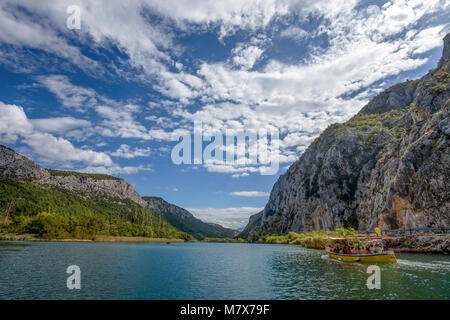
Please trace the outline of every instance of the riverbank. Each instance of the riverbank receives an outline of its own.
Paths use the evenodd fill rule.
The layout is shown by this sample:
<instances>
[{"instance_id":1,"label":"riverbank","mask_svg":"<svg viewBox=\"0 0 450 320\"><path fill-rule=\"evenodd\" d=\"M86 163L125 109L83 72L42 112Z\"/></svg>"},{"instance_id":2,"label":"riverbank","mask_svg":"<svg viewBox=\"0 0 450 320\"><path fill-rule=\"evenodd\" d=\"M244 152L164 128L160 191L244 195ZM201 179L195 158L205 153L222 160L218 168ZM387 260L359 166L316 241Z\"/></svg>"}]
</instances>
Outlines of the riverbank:
<instances>
[{"instance_id":1,"label":"riverbank","mask_svg":"<svg viewBox=\"0 0 450 320\"><path fill-rule=\"evenodd\" d=\"M41 238L31 234L19 234L21 235L13 234L0 234L0 241L26 241L61 242L142 242L165 243L182 243L186 241L182 239L162 238L135 237L105 236L97 236L92 239L49 239Z\"/></svg>"},{"instance_id":2,"label":"riverbank","mask_svg":"<svg viewBox=\"0 0 450 320\"><path fill-rule=\"evenodd\" d=\"M340 228L333 231L314 231L306 233L300 233L290 232L285 235L265 235L244 240L245 239L207 238L201 241L207 242L228 243L245 242L267 244L281 244L298 245L305 248L313 249L324 250L331 237L345 237L359 234L357 230L350 228ZM385 247L392 248L395 252L414 253L437 254L449 255L450 251L450 235L445 233L423 232L412 233L396 235L389 235L389 239L385 239ZM353 245L360 245L357 239Z\"/></svg>"},{"instance_id":3,"label":"riverbank","mask_svg":"<svg viewBox=\"0 0 450 320\"><path fill-rule=\"evenodd\" d=\"M426 233L418 234L407 234L395 236L390 236L393 237L386 242L386 246L393 248L394 252L417 253L433 253L449 255L450 251L450 234Z\"/></svg>"}]
</instances>

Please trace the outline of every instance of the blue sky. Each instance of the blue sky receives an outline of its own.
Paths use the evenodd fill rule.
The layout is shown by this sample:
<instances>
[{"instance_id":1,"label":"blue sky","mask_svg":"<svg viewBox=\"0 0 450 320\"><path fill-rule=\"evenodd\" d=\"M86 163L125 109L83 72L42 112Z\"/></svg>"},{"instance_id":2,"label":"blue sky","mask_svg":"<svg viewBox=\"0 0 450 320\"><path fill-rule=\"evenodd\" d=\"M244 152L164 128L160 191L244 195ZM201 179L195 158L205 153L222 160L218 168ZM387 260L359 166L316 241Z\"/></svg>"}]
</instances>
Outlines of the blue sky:
<instances>
[{"instance_id":1,"label":"blue sky","mask_svg":"<svg viewBox=\"0 0 450 320\"><path fill-rule=\"evenodd\" d=\"M421 76L436 65L442 50L442 38L449 30L449 1L291 1L184 1L166 0L114 2L108 1L18 1L0 0L0 142L29 157L45 167L112 174L126 179L142 195L161 196L168 201L186 208L202 219L235 228L245 225L249 215L258 212L266 203L273 184L286 169L329 124L348 120L374 95L393 84ZM205 162L198 165L175 165L171 159L171 150L178 143L171 140L174 134L192 134L194 120L202 121L206 133L212 134L229 130L253 132L265 128L279 131L279 171L273 175L261 175L257 164L235 165ZM67 8L73 4L80 8L80 29L69 29Z\"/></svg>"}]
</instances>

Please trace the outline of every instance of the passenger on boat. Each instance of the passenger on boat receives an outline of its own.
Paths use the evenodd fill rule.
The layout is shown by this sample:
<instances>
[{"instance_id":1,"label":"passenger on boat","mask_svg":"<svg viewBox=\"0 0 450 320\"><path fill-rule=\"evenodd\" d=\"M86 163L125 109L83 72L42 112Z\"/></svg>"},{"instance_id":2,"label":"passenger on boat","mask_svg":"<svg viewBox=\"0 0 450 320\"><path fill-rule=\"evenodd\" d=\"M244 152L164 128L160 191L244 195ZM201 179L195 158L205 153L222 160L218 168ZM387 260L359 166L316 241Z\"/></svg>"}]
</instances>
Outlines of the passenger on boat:
<instances>
[{"instance_id":1,"label":"passenger on boat","mask_svg":"<svg viewBox=\"0 0 450 320\"><path fill-rule=\"evenodd\" d=\"M360 249L360 254L368 254L368 251L367 250L363 245Z\"/></svg>"},{"instance_id":2,"label":"passenger on boat","mask_svg":"<svg viewBox=\"0 0 450 320\"><path fill-rule=\"evenodd\" d=\"M339 253L339 246L340 246L338 242L335 242L333 252L338 253Z\"/></svg>"},{"instance_id":3,"label":"passenger on boat","mask_svg":"<svg viewBox=\"0 0 450 320\"><path fill-rule=\"evenodd\" d=\"M381 247L377 244L375 250L376 253L381 253L382 251Z\"/></svg>"},{"instance_id":4,"label":"passenger on boat","mask_svg":"<svg viewBox=\"0 0 450 320\"><path fill-rule=\"evenodd\" d=\"M375 246L372 244L370 244L369 249L370 254L374 254L375 252Z\"/></svg>"}]
</instances>

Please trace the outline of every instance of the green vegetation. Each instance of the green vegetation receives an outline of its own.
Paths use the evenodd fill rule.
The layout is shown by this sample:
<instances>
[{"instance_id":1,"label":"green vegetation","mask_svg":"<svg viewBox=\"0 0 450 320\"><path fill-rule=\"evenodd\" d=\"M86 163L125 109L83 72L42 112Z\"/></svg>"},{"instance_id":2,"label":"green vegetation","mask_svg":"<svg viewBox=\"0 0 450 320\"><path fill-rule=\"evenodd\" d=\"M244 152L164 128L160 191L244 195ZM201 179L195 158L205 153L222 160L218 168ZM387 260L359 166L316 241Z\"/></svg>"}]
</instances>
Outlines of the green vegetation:
<instances>
[{"instance_id":1,"label":"green vegetation","mask_svg":"<svg viewBox=\"0 0 450 320\"><path fill-rule=\"evenodd\" d=\"M26 244L10 243L8 242L0 242L0 247L18 247L29 246Z\"/></svg>"},{"instance_id":2,"label":"green vegetation","mask_svg":"<svg viewBox=\"0 0 450 320\"><path fill-rule=\"evenodd\" d=\"M385 90L385 92L389 92L396 88L407 85L415 85L419 83L422 78L418 78L414 80L409 80L409 79L404 82L400 83L398 83L392 86Z\"/></svg>"},{"instance_id":3,"label":"green vegetation","mask_svg":"<svg viewBox=\"0 0 450 320\"><path fill-rule=\"evenodd\" d=\"M430 90L438 94L446 91L450 80L450 75L447 71L447 67L445 66L444 66L433 74L433 78L436 82L434 85L430 86Z\"/></svg>"},{"instance_id":4,"label":"green vegetation","mask_svg":"<svg viewBox=\"0 0 450 320\"><path fill-rule=\"evenodd\" d=\"M380 134L385 130L391 134L392 138L389 142L379 144L378 146L383 149L386 145L398 142L404 134L404 128L400 121L407 112L407 108L403 109L395 109L382 113L363 114L361 113L356 115L338 128L344 134L348 134L348 130L355 131L359 139L358 143L363 146L367 147L373 145L377 140Z\"/></svg>"},{"instance_id":5,"label":"green vegetation","mask_svg":"<svg viewBox=\"0 0 450 320\"><path fill-rule=\"evenodd\" d=\"M97 180L122 180L119 178L104 174L96 174L84 173L72 171L55 170L51 169L47 169L48 172L53 176L71 176L82 177L91 178Z\"/></svg>"},{"instance_id":6,"label":"green vegetation","mask_svg":"<svg viewBox=\"0 0 450 320\"><path fill-rule=\"evenodd\" d=\"M314 231L307 233L303 233L299 234L294 232L290 232L286 235L282 236L278 235L272 235L262 236L256 239L253 239L254 242L270 244L288 244L299 245L303 247L317 249L324 249L326 245L329 241L328 237L344 237L357 234L356 230L352 228L344 229L346 228L339 228L333 231Z\"/></svg>"},{"instance_id":7,"label":"green vegetation","mask_svg":"<svg viewBox=\"0 0 450 320\"><path fill-rule=\"evenodd\" d=\"M434 92L439 94L447 90L447 85L443 83L439 83L441 82L437 83L433 86L429 88Z\"/></svg>"},{"instance_id":8,"label":"green vegetation","mask_svg":"<svg viewBox=\"0 0 450 320\"><path fill-rule=\"evenodd\" d=\"M81 239L92 239L96 236L121 236L167 238L178 238L190 241L194 238L187 233L178 231L160 216L128 199L112 198L107 199L93 198L54 188L46 188L29 183L24 183L9 181L0 181L0 233L15 234L35 234L45 239L62 239L66 238Z\"/></svg>"},{"instance_id":9,"label":"green vegetation","mask_svg":"<svg viewBox=\"0 0 450 320\"><path fill-rule=\"evenodd\" d=\"M245 228L240 234L240 236L244 238L248 238L250 231L255 229L256 228L260 225L263 213L263 211L262 211L258 213L251 216L250 215L249 222Z\"/></svg>"}]
</instances>

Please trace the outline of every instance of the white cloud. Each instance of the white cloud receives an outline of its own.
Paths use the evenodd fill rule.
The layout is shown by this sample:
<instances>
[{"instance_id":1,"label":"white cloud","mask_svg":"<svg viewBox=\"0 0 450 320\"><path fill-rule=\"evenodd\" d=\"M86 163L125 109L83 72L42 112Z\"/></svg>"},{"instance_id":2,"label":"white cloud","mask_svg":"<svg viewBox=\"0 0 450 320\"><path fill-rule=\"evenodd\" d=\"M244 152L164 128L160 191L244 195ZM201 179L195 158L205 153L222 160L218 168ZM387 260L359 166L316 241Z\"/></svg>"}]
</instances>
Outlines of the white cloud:
<instances>
[{"instance_id":1,"label":"white cloud","mask_svg":"<svg viewBox=\"0 0 450 320\"><path fill-rule=\"evenodd\" d=\"M6 143L15 143L20 135L26 135L32 132L33 128L32 124L30 124L24 111L22 107L14 105L7 105L0 101L0 141Z\"/></svg>"},{"instance_id":2,"label":"white cloud","mask_svg":"<svg viewBox=\"0 0 450 320\"><path fill-rule=\"evenodd\" d=\"M0 101L0 141L7 143L15 143L19 138L23 144L29 147L28 151L40 161L47 164L55 164L59 167L73 167L73 165L81 164L88 165L85 171L96 173L102 173L117 174L121 173L128 174L135 173L139 171L151 171L151 167L139 166L131 166L121 167L113 162L108 154L91 150L87 148L77 148L68 140L62 137L56 137L49 132L59 132L64 131L61 125L65 124L70 127L88 125L90 124L80 120L69 118L28 119L22 107L15 105L9 105ZM136 154L141 154L148 151L143 149L136 149L132 152ZM48 131L44 132L47 126Z\"/></svg>"},{"instance_id":3,"label":"white cloud","mask_svg":"<svg viewBox=\"0 0 450 320\"><path fill-rule=\"evenodd\" d=\"M261 56L264 50L257 46L251 45L248 46L240 45L231 51L234 56L232 58L232 64L243 69L247 70L252 69L255 63Z\"/></svg>"},{"instance_id":4,"label":"white cloud","mask_svg":"<svg viewBox=\"0 0 450 320\"><path fill-rule=\"evenodd\" d=\"M111 155L115 157L119 157L129 159L137 157L145 157L150 155L150 148L141 148L135 147L137 148L132 149L127 145L126 144L122 144L116 151L111 153Z\"/></svg>"},{"instance_id":5,"label":"white cloud","mask_svg":"<svg viewBox=\"0 0 450 320\"><path fill-rule=\"evenodd\" d=\"M90 127L91 125L90 121L85 120L81 119L77 119L72 117L58 117L56 118L30 119L29 120L36 130L54 133L64 133L77 128L83 128Z\"/></svg>"},{"instance_id":6,"label":"white cloud","mask_svg":"<svg viewBox=\"0 0 450 320\"><path fill-rule=\"evenodd\" d=\"M23 142L32 148L34 154L38 155L41 161L52 163L67 164L67 163L78 162L94 165L112 165L113 163L109 156L103 153L90 150L86 150L75 148L72 143L65 139L60 137L55 137L48 133L35 132L28 135L23 138Z\"/></svg>"},{"instance_id":7,"label":"white cloud","mask_svg":"<svg viewBox=\"0 0 450 320\"><path fill-rule=\"evenodd\" d=\"M424 56L416 57L440 45L446 24L438 25L432 21L421 31L420 19L448 11L449 1L431 0L427 1L411 0L388 1L382 6L359 7L360 1L317 0L217 1L213 0L197 1L162 0L127 2L126 8L119 2L82 1L82 29L76 32L67 30L64 23L67 16L65 11L71 0L34 2L4 0L0 6L0 41L10 46L39 49L71 62L90 74L99 68L99 64L88 58L72 43L76 40L94 50L99 48L110 50L113 46L129 58L106 62L103 72L113 70L122 76L150 84L164 96L157 104L174 118L159 117L152 119L152 127L147 127L136 120L141 108L132 104L108 100L91 89L73 85L66 77L56 75L38 78L41 84L47 87L65 107L81 111L92 108L104 119L94 127L97 133L106 137L135 138L146 140L171 140L173 127L177 133L189 129L186 124L194 119L201 119L211 132L272 127L280 130L280 163L293 162L314 138L331 123L344 121L358 111L379 88L373 86L391 77L424 65L429 60ZM245 30L250 39L237 44L225 61L212 62L194 61L192 71L178 59L186 48L176 45L177 34L201 33L207 30L217 30L219 40L224 41L238 30ZM300 62L280 62L276 58L266 57L270 33L295 39L322 36L328 40L329 48L310 47L306 58ZM231 166L220 163L209 163L204 166L210 171L231 173L234 178L258 171L250 167ZM309 35L294 23L311 16L318 17L322 23ZM25 127L20 126L7 130L1 137L6 141L15 141ZM32 19L17 9L17 3L35 14L36 19ZM183 107L198 98L200 102L193 108ZM43 130L44 122L35 121L35 127ZM272 22L280 22L287 27L273 27ZM62 127L46 131L58 134ZM6 55L16 50L4 50ZM158 15L157 24L151 19Z\"/></svg>"},{"instance_id":8,"label":"white cloud","mask_svg":"<svg viewBox=\"0 0 450 320\"><path fill-rule=\"evenodd\" d=\"M301 40L308 38L310 36L308 32L300 28L295 26L291 26L283 30L280 34L281 37L290 38L298 41Z\"/></svg>"},{"instance_id":9,"label":"white cloud","mask_svg":"<svg viewBox=\"0 0 450 320\"><path fill-rule=\"evenodd\" d=\"M18 1L2 1L0 4L0 41L14 46L25 46L30 48L43 50L47 53L55 54L57 57L68 60L87 72L99 72L98 63L87 57L81 53L78 47L71 45L63 38L59 36L58 31L48 24L40 23L39 19L30 19L28 14L23 10L17 10ZM38 12L37 7L32 8L37 4L27 2L23 3L25 8L31 8L33 12ZM44 10L53 11L47 6L51 3L46 4L41 2ZM59 9L66 10L67 5Z\"/></svg>"},{"instance_id":10,"label":"white cloud","mask_svg":"<svg viewBox=\"0 0 450 320\"><path fill-rule=\"evenodd\" d=\"M48 76L41 76L37 78L40 83L47 88L56 96L63 106L76 108L80 110L84 107L86 107L98 104L95 91L91 89L88 89L71 84L67 77L62 75L52 75Z\"/></svg>"},{"instance_id":11,"label":"white cloud","mask_svg":"<svg viewBox=\"0 0 450 320\"><path fill-rule=\"evenodd\" d=\"M257 191L239 191L235 192L230 192L230 196L231 195L243 197L266 197L270 195L271 194L267 192Z\"/></svg>"},{"instance_id":12,"label":"white cloud","mask_svg":"<svg viewBox=\"0 0 450 320\"><path fill-rule=\"evenodd\" d=\"M235 208L187 208L194 216L201 220L205 222L216 223L225 227L236 229L246 225L250 216L261 211L264 208L252 207L237 207Z\"/></svg>"}]
</instances>

